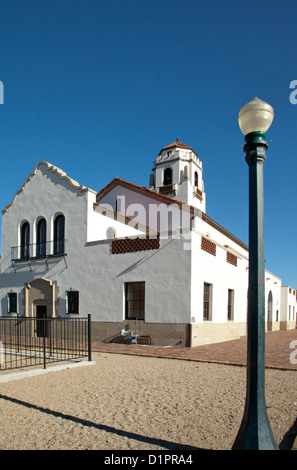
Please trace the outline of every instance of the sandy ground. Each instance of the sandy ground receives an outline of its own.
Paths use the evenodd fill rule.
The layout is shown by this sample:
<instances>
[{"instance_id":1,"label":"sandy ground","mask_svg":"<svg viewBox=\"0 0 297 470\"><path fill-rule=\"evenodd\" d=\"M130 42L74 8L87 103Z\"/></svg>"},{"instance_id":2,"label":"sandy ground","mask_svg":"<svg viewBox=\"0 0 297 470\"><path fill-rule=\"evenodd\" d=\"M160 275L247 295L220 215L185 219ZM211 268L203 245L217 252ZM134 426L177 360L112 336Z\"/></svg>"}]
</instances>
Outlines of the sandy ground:
<instances>
[{"instance_id":1,"label":"sandy ground","mask_svg":"<svg viewBox=\"0 0 297 470\"><path fill-rule=\"evenodd\" d=\"M63 370L0 384L0 449L19 450L83 450L163 450L210 449L227 450L231 448L241 422L245 398L246 368L186 361L93 353L94 365ZM269 418L277 443L284 449L292 430L296 430L297 402L296 371L266 370L266 399Z\"/></svg>"}]
</instances>

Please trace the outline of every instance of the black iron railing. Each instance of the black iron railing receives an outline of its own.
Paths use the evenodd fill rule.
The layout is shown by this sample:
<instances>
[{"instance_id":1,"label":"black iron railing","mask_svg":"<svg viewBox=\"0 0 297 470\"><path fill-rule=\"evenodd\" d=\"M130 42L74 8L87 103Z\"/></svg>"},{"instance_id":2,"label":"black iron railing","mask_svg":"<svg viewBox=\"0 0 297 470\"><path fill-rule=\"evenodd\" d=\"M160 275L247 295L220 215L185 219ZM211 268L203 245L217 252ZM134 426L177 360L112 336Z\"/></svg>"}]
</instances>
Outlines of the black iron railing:
<instances>
[{"instance_id":1,"label":"black iron railing","mask_svg":"<svg viewBox=\"0 0 297 470\"><path fill-rule=\"evenodd\" d=\"M11 247L11 260L14 262L19 261L23 261L37 259L43 259L58 256L66 256L66 239L60 240L54 240L50 241L31 244L26 244L18 246Z\"/></svg>"},{"instance_id":2,"label":"black iron railing","mask_svg":"<svg viewBox=\"0 0 297 470\"><path fill-rule=\"evenodd\" d=\"M48 363L78 360L85 358L91 362L91 317L89 314L87 318L54 318L0 317L0 371L4 370L29 367L41 365L45 368Z\"/></svg>"}]
</instances>

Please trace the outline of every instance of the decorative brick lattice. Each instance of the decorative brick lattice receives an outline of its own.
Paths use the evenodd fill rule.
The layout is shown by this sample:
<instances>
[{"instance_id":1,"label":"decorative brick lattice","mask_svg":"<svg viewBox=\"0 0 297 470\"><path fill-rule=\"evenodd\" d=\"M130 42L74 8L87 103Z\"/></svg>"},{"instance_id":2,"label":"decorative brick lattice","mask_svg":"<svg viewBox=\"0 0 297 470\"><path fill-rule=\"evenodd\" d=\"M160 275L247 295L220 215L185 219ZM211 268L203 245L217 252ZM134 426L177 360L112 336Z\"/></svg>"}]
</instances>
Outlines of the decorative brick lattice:
<instances>
[{"instance_id":1,"label":"decorative brick lattice","mask_svg":"<svg viewBox=\"0 0 297 470\"><path fill-rule=\"evenodd\" d=\"M227 252L226 259L227 262L235 266L237 266L237 257L231 253L229 252Z\"/></svg>"},{"instance_id":2,"label":"decorative brick lattice","mask_svg":"<svg viewBox=\"0 0 297 470\"><path fill-rule=\"evenodd\" d=\"M209 253L214 256L216 256L216 245L212 242L206 238L202 237L201 244L201 249Z\"/></svg>"},{"instance_id":3,"label":"decorative brick lattice","mask_svg":"<svg viewBox=\"0 0 297 470\"><path fill-rule=\"evenodd\" d=\"M150 238L146 238L126 239L112 241L112 254L115 254L133 252L142 251L156 249L160 248L160 241L159 237L155 238Z\"/></svg>"}]
</instances>

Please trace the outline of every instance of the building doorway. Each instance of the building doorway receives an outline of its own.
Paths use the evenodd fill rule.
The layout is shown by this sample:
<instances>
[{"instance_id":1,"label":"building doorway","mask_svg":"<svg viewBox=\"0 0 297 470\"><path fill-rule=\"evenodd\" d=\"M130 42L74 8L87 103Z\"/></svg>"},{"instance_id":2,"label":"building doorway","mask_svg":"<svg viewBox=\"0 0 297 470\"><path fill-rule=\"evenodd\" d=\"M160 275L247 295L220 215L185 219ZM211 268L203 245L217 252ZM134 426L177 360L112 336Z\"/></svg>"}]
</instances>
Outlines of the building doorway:
<instances>
[{"instance_id":1,"label":"building doorway","mask_svg":"<svg viewBox=\"0 0 297 470\"><path fill-rule=\"evenodd\" d=\"M46 312L46 317L51 318L57 317L58 295L58 290L56 281L52 281L41 278L38 278L28 283L25 284L25 316L30 317L37 318L37 311L40 316L42 315L41 311ZM43 307L43 310L37 308L39 307Z\"/></svg>"},{"instance_id":2,"label":"building doorway","mask_svg":"<svg viewBox=\"0 0 297 470\"><path fill-rule=\"evenodd\" d=\"M47 307L44 305L40 305L36 306L36 336L39 337L48 337L48 322L46 321L47 315Z\"/></svg>"}]
</instances>

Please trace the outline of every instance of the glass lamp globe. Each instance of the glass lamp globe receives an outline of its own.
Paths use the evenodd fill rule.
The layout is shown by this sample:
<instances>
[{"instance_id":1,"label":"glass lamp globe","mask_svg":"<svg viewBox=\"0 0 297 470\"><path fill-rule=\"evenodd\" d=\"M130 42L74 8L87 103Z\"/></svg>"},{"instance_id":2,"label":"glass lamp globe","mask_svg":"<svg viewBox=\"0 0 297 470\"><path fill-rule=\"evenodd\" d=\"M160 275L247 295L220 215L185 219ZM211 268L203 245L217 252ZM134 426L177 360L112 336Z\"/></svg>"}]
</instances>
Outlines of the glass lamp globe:
<instances>
[{"instance_id":1,"label":"glass lamp globe","mask_svg":"<svg viewBox=\"0 0 297 470\"><path fill-rule=\"evenodd\" d=\"M265 134L269 128L273 120L274 116L274 112L272 107L267 103L256 97L251 101L249 102L240 110L238 120L240 129L245 136L250 133L255 132L261 132Z\"/></svg>"}]
</instances>

